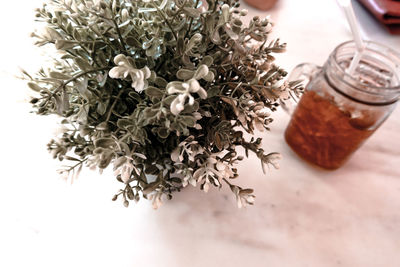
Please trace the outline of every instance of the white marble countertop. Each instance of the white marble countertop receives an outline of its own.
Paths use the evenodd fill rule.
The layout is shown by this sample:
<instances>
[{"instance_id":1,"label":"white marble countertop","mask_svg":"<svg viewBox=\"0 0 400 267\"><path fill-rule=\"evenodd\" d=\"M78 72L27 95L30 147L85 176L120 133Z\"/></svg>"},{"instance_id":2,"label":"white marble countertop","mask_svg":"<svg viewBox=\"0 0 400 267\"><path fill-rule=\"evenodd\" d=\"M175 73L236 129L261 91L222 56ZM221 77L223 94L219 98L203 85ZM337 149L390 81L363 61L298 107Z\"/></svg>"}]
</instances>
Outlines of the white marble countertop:
<instances>
[{"instance_id":1,"label":"white marble countertop","mask_svg":"<svg viewBox=\"0 0 400 267\"><path fill-rule=\"evenodd\" d=\"M120 203L111 202L111 198L118 186L109 170L102 175L85 170L73 185L66 183L55 174L60 163L51 159L46 150L46 143L51 138L54 121L50 118L40 118L29 113L30 107L22 101L27 98L24 83L13 78L18 66L26 66L31 70L37 69L42 59L28 36L33 27L33 7L37 7L41 1L21 0L1 9L2 38L0 44L2 55L0 65L1 88L3 99L0 106L1 125L0 234L0 266L36 267L139 266L159 267L208 266L231 266L328 267L332 266L367 267L400 267L400 108L396 109L392 115L343 168L336 171L322 171L309 166L297 158L284 142L283 132L290 118L282 110L275 114L271 132L263 134L265 150L282 152L281 169L262 174L258 161L251 157L240 166L240 182L256 189L256 206L238 210L228 189L214 190L206 194L195 188L187 188L155 212L149 203L144 201L125 209ZM336 45L351 38L345 19L334 0L281 0L271 12L259 12L250 8L250 14L270 15L276 23L275 34L288 43L288 53L278 57L278 64L289 70L301 62L323 63ZM364 38L384 43L395 48L400 49L400 36L391 36L362 9L356 4L356 12L362 22Z\"/></svg>"}]
</instances>

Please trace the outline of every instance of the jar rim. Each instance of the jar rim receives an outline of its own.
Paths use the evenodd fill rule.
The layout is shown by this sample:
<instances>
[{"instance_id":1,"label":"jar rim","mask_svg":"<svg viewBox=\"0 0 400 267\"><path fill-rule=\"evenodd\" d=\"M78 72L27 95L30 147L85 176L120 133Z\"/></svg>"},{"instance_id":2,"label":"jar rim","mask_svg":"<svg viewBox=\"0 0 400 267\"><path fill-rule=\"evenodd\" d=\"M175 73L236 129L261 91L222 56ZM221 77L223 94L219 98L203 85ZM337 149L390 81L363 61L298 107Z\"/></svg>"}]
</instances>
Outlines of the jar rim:
<instances>
[{"instance_id":1,"label":"jar rim","mask_svg":"<svg viewBox=\"0 0 400 267\"><path fill-rule=\"evenodd\" d=\"M363 90L357 86L354 86L354 84L362 84L359 80L355 78L351 75L347 73L345 69L338 64L337 57L340 51L347 46L354 45L354 51L356 48L356 44L352 39L351 41L347 41L337 46L331 54L332 59L333 58L332 62L339 71L340 69L340 74L344 76L343 82L350 86L356 88L354 89L360 90L364 92L374 94L370 91ZM399 64L395 64L399 69L398 79L400 80L400 53L393 49L383 44L371 41L364 41L366 46L365 47L365 51L371 50L371 46L378 47L386 51L397 58ZM400 83L396 86L385 87L372 85L367 84L369 89L378 90L380 91L380 94L393 94L400 93ZM395 70L394 73L398 73Z\"/></svg>"}]
</instances>

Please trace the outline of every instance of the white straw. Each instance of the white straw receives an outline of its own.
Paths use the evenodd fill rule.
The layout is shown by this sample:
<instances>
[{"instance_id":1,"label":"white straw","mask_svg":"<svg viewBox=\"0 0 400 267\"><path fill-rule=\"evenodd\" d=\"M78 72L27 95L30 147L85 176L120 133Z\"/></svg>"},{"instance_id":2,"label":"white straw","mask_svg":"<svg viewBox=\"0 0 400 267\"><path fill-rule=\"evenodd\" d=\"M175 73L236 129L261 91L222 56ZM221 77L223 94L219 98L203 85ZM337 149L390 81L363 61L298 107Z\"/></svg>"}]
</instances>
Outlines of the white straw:
<instances>
[{"instance_id":1,"label":"white straw","mask_svg":"<svg viewBox=\"0 0 400 267\"><path fill-rule=\"evenodd\" d=\"M363 51L364 51L365 45L361 37L361 34L354 13L352 5L350 0L338 0L339 4L343 9L352 32L355 44L357 49L348 69L347 70L347 74L348 72L351 76L353 74L361 59Z\"/></svg>"}]
</instances>

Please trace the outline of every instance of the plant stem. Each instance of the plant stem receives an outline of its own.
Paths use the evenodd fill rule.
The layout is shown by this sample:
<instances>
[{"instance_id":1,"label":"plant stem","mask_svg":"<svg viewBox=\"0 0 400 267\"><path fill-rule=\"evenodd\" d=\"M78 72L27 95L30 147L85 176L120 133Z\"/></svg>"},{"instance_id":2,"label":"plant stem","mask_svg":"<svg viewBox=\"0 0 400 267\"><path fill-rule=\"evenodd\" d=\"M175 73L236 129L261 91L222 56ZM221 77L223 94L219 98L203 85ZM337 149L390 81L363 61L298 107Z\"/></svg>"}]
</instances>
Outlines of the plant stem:
<instances>
[{"instance_id":1,"label":"plant stem","mask_svg":"<svg viewBox=\"0 0 400 267\"><path fill-rule=\"evenodd\" d=\"M185 35L185 37L189 37L188 36L190 33L194 18L193 20L193 17L191 17L189 27ZM198 2L199 4L199 0L196 0L195 7L193 8L197 8Z\"/></svg>"},{"instance_id":2,"label":"plant stem","mask_svg":"<svg viewBox=\"0 0 400 267\"><path fill-rule=\"evenodd\" d=\"M177 35L173 29L172 25L170 23L167 18L166 18L164 14L154 2L152 2L152 5L156 8L158 13L160 14L167 24L171 31L174 36L174 37L177 42L178 38Z\"/></svg>"},{"instance_id":3,"label":"plant stem","mask_svg":"<svg viewBox=\"0 0 400 267\"><path fill-rule=\"evenodd\" d=\"M64 31L64 33L74 40L75 39L73 35L70 34L64 26L60 23L58 23L59 28L63 31ZM87 53L88 57L91 57L91 54L84 45L84 43L80 41L76 41L78 42L83 51ZM95 65L99 66L96 61L92 57L94 64L95 62Z\"/></svg>"},{"instance_id":4,"label":"plant stem","mask_svg":"<svg viewBox=\"0 0 400 267\"><path fill-rule=\"evenodd\" d=\"M62 83L48 98L45 104L46 106L52 97L53 97L61 90L65 88L65 86L81 77L90 73L92 73L100 71L108 70L111 68L109 67L102 67L104 68L100 68L86 71L82 72L67 80Z\"/></svg>"},{"instance_id":5,"label":"plant stem","mask_svg":"<svg viewBox=\"0 0 400 267\"><path fill-rule=\"evenodd\" d=\"M99 36L101 36L103 41L107 44L109 48L112 48L110 49L114 51L112 52L115 52L115 50L112 44L107 38L108 37L105 37L103 33L99 32L96 30L95 30L93 26L89 25L89 27L93 32Z\"/></svg>"},{"instance_id":6,"label":"plant stem","mask_svg":"<svg viewBox=\"0 0 400 267\"><path fill-rule=\"evenodd\" d=\"M73 166L70 167L65 171L69 172L71 171L80 165L81 165L87 161L89 159L87 158L84 159L80 161L76 164Z\"/></svg>"},{"instance_id":7,"label":"plant stem","mask_svg":"<svg viewBox=\"0 0 400 267\"><path fill-rule=\"evenodd\" d=\"M109 67L101 67L103 68L99 68L82 72L71 78L64 82L57 90L61 90L60 87L64 87L71 82L74 81L79 78L87 74L96 72L101 71L108 70L111 68Z\"/></svg>"},{"instance_id":8,"label":"plant stem","mask_svg":"<svg viewBox=\"0 0 400 267\"><path fill-rule=\"evenodd\" d=\"M185 0L185 1L182 5L176 12L173 18L172 17L173 22L179 14L183 9L185 6L187 2L187 0Z\"/></svg>"},{"instance_id":9,"label":"plant stem","mask_svg":"<svg viewBox=\"0 0 400 267\"><path fill-rule=\"evenodd\" d=\"M120 91L116 97L116 98L113 103L112 106L111 106L106 118L106 122L108 122L110 120L112 112L115 107L116 103L120 100L119 99L123 92L123 90L120 90Z\"/></svg>"},{"instance_id":10,"label":"plant stem","mask_svg":"<svg viewBox=\"0 0 400 267\"><path fill-rule=\"evenodd\" d=\"M223 181L230 186L232 186L232 184L225 178L223 178Z\"/></svg>"},{"instance_id":11,"label":"plant stem","mask_svg":"<svg viewBox=\"0 0 400 267\"><path fill-rule=\"evenodd\" d=\"M121 47L124 53L127 54L126 46L121 33L118 25L115 19L112 19L112 21L116 29L119 39Z\"/></svg>"}]
</instances>

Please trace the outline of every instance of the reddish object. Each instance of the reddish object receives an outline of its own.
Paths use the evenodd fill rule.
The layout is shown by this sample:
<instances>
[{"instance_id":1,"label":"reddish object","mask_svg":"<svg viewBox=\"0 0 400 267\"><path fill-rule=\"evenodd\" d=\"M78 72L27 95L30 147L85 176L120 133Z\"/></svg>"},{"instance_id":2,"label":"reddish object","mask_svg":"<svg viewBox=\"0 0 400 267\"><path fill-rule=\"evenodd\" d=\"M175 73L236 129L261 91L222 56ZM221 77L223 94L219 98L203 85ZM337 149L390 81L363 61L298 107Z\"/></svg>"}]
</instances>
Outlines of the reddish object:
<instances>
[{"instance_id":1,"label":"reddish object","mask_svg":"<svg viewBox=\"0 0 400 267\"><path fill-rule=\"evenodd\" d=\"M357 0L368 10L388 29L390 33L395 34L400 34L400 0Z\"/></svg>"},{"instance_id":2,"label":"reddish object","mask_svg":"<svg viewBox=\"0 0 400 267\"><path fill-rule=\"evenodd\" d=\"M277 0L245 0L246 3L252 6L261 10L268 10L270 9L276 4Z\"/></svg>"},{"instance_id":3,"label":"reddish object","mask_svg":"<svg viewBox=\"0 0 400 267\"><path fill-rule=\"evenodd\" d=\"M376 129L372 130L368 130L368 121L361 121L356 119L352 119L350 113L346 113L339 109L337 106L313 91L307 91L302 97L285 132L285 139L289 146L301 157L311 163L327 169L336 169L343 165L349 158Z\"/></svg>"}]
</instances>

